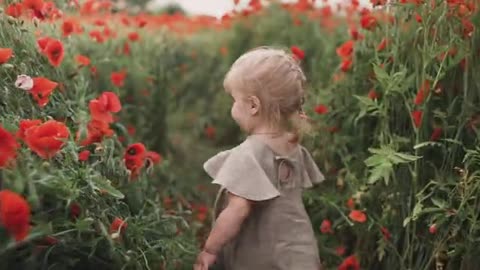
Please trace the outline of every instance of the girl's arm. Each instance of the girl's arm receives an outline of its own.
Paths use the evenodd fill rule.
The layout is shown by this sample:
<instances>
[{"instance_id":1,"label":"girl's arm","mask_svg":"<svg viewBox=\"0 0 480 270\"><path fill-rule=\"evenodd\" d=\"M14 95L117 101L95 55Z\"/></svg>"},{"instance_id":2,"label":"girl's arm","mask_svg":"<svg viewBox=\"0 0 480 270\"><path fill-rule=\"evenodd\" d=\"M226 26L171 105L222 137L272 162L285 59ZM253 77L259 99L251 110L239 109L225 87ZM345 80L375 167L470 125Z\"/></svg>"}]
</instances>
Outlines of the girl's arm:
<instances>
[{"instance_id":1,"label":"girl's arm","mask_svg":"<svg viewBox=\"0 0 480 270\"><path fill-rule=\"evenodd\" d=\"M208 253L215 255L220 251L223 246L236 236L239 232L242 224L251 212L252 202L244 198L228 193L228 205L219 215L203 249Z\"/></svg>"}]
</instances>

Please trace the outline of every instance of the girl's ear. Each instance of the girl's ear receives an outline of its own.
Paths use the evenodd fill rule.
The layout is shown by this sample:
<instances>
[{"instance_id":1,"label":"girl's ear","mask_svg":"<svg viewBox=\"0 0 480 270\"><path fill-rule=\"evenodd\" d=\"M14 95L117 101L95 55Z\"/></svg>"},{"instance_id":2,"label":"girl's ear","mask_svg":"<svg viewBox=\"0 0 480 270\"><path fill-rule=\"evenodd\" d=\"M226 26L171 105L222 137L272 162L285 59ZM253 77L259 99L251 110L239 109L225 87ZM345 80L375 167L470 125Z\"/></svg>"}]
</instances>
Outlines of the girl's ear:
<instances>
[{"instance_id":1,"label":"girl's ear","mask_svg":"<svg viewBox=\"0 0 480 270\"><path fill-rule=\"evenodd\" d=\"M261 104L261 103L258 97L256 96L250 96L249 99L249 110L251 115L253 116L258 114L260 110Z\"/></svg>"}]
</instances>

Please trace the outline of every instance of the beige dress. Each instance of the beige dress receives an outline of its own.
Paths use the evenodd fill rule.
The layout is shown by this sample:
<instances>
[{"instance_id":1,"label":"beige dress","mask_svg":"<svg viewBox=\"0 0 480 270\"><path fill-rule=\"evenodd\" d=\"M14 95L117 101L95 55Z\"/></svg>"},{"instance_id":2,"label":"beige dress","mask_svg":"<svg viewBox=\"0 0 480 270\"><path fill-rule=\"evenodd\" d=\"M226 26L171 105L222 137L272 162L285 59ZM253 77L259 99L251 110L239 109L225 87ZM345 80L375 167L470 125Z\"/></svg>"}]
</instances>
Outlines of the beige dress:
<instances>
[{"instance_id":1,"label":"beige dress","mask_svg":"<svg viewBox=\"0 0 480 270\"><path fill-rule=\"evenodd\" d=\"M225 246L219 256L221 268L227 270L320 270L320 263L317 244L309 217L306 212L302 199L302 190L323 181L324 177L316 165L308 151L300 145L290 156L278 156L268 145L253 136L249 136L243 143L232 149L218 153L204 164L205 171L214 179L213 183L221 185L215 204L215 219L226 205L226 191L255 202L251 214L244 223L237 237Z\"/></svg>"}]
</instances>

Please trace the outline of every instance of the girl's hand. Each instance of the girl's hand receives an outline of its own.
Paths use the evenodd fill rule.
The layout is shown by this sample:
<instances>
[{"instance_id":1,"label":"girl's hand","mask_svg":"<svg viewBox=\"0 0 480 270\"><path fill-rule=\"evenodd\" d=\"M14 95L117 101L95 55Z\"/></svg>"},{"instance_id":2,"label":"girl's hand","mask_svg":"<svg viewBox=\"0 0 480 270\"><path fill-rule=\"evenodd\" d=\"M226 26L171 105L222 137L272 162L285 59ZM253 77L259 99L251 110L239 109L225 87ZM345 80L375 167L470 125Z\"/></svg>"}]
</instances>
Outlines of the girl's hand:
<instances>
[{"instance_id":1,"label":"girl's hand","mask_svg":"<svg viewBox=\"0 0 480 270\"><path fill-rule=\"evenodd\" d=\"M211 265L213 265L216 260L217 256L213 254L211 254L205 251L202 251L197 257L196 261L194 265L194 270L208 270Z\"/></svg>"},{"instance_id":2,"label":"girl's hand","mask_svg":"<svg viewBox=\"0 0 480 270\"><path fill-rule=\"evenodd\" d=\"M212 266L216 259L218 254L224 245L236 236L240 230L243 222L250 214L252 207L252 203L248 200L230 193L229 194L229 199L227 207L222 211L217 219L213 228L205 244L204 249L198 256L194 266L194 270L208 270L208 267Z\"/></svg>"}]
</instances>

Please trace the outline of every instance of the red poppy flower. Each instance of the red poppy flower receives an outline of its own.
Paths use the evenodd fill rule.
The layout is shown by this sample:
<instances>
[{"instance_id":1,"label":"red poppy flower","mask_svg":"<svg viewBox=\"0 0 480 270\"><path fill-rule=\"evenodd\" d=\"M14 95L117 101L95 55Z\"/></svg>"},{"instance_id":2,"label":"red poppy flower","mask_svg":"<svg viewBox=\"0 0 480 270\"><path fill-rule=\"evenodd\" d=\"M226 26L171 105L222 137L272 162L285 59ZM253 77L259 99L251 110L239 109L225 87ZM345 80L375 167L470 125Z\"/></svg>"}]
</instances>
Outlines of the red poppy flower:
<instances>
[{"instance_id":1,"label":"red poppy flower","mask_svg":"<svg viewBox=\"0 0 480 270\"><path fill-rule=\"evenodd\" d=\"M167 198L166 196L163 200L163 205L165 209L168 209L172 207L173 200L172 199L172 198L167 196Z\"/></svg>"},{"instance_id":2,"label":"red poppy flower","mask_svg":"<svg viewBox=\"0 0 480 270\"><path fill-rule=\"evenodd\" d=\"M228 48L224 46L223 45L220 49L220 54L223 56L227 56L228 54Z\"/></svg>"},{"instance_id":3,"label":"red poppy flower","mask_svg":"<svg viewBox=\"0 0 480 270\"><path fill-rule=\"evenodd\" d=\"M351 26L349 30L350 34L350 36L351 36L353 40L359 40L363 39L363 35L360 34L358 30L355 26Z\"/></svg>"},{"instance_id":4,"label":"red poppy flower","mask_svg":"<svg viewBox=\"0 0 480 270\"><path fill-rule=\"evenodd\" d=\"M128 146L124 154L124 163L127 168L131 173L131 177L132 179L137 177L143 167L145 163L146 154L147 152L145 146L141 143L135 143L133 144Z\"/></svg>"},{"instance_id":5,"label":"red poppy flower","mask_svg":"<svg viewBox=\"0 0 480 270\"><path fill-rule=\"evenodd\" d=\"M353 40L348 40L336 49L336 52L339 57L344 58L349 58L351 57L353 52L354 42Z\"/></svg>"},{"instance_id":6,"label":"red poppy flower","mask_svg":"<svg viewBox=\"0 0 480 270\"><path fill-rule=\"evenodd\" d=\"M249 5L250 8L254 11L258 11L262 9L262 4L260 0L250 0Z\"/></svg>"},{"instance_id":7,"label":"red poppy flower","mask_svg":"<svg viewBox=\"0 0 480 270\"><path fill-rule=\"evenodd\" d=\"M122 233L124 233L125 230L128 226L128 224L121 219L117 217L115 217L115 218L111 224L110 228L110 232L111 234L119 232Z\"/></svg>"},{"instance_id":8,"label":"red poppy flower","mask_svg":"<svg viewBox=\"0 0 480 270\"><path fill-rule=\"evenodd\" d=\"M360 270L360 265L355 255L350 255L352 256L347 257L338 268L338 270Z\"/></svg>"},{"instance_id":9,"label":"red poppy flower","mask_svg":"<svg viewBox=\"0 0 480 270\"><path fill-rule=\"evenodd\" d=\"M457 13L460 18L466 17L466 16L470 15L471 12L469 8L464 4L459 4L457 9Z\"/></svg>"},{"instance_id":10,"label":"red poppy flower","mask_svg":"<svg viewBox=\"0 0 480 270\"><path fill-rule=\"evenodd\" d=\"M291 49L291 51L294 57L295 58L299 60L303 60L305 57L305 52L297 46L292 46Z\"/></svg>"},{"instance_id":11,"label":"red poppy flower","mask_svg":"<svg viewBox=\"0 0 480 270\"><path fill-rule=\"evenodd\" d=\"M80 216L81 212L81 208L79 204L74 202L70 206L70 215L71 219L75 220L76 219Z\"/></svg>"},{"instance_id":12,"label":"red poppy flower","mask_svg":"<svg viewBox=\"0 0 480 270\"><path fill-rule=\"evenodd\" d=\"M113 84L114 85L118 87L122 87L124 85L124 81L126 77L126 71L121 71L117 72L112 72L111 75L111 81Z\"/></svg>"},{"instance_id":13,"label":"red poppy flower","mask_svg":"<svg viewBox=\"0 0 480 270\"><path fill-rule=\"evenodd\" d=\"M76 61L79 65L80 66L86 66L90 65L90 59L87 57L83 55L77 55L75 59Z\"/></svg>"},{"instance_id":14,"label":"red poppy flower","mask_svg":"<svg viewBox=\"0 0 480 270\"><path fill-rule=\"evenodd\" d=\"M374 7L380 5L385 5L387 1L388 0L370 0L370 1Z\"/></svg>"},{"instance_id":15,"label":"red poppy flower","mask_svg":"<svg viewBox=\"0 0 480 270\"><path fill-rule=\"evenodd\" d=\"M105 26L103 30L103 34L106 39L107 37L107 39L111 37L112 38L116 37L116 32L112 31L112 29L107 26Z\"/></svg>"},{"instance_id":16,"label":"red poppy flower","mask_svg":"<svg viewBox=\"0 0 480 270\"><path fill-rule=\"evenodd\" d=\"M15 139L15 138L11 133L6 130L0 125L0 168L2 168L6 167L11 164L11 162L15 159L16 155L16 152L19 146Z\"/></svg>"},{"instance_id":17,"label":"red poppy flower","mask_svg":"<svg viewBox=\"0 0 480 270\"><path fill-rule=\"evenodd\" d=\"M416 12L415 15L415 19L418 23L422 23L423 21L423 19L420 14Z\"/></svg>"},{"instance_id":18,"label":"red poppy flower","mask_svg":"<svg viewBox=\"0 0 480 270\"><path fill-rule=\"evenodd\" d=\"M97 30L94 30L89 33L90 38L91 38L98 43L103 43L105 40L101 32Z\"/></svg>"},{"instance_id":19,"label":"red poppy flower","mask_svg":"<svg viewBox=\"0 0 480 270\"><path fill-rule=\"evenodd\" d=\"M123 46L123 54L126 55L130 55L131 48L130 47L129 43L126 41Z\"/></svg>"},{"instance_id":20,"label":"red poppy flower","mask_svg":"<svg viewBox=\"0 0 480 270\"><path fill-rule=\"evenodd\" d=\"M331 227L332 225L331 221L327 219L326 219L324 220L323 220L320 227L320 231L324 234L333 234L333 231Z\"/></svg>"},{"instance_id":21,"label":"red poppy flower","mask_svg":"<svg viewBox=\"0 0 480 270\"><path fill-rule=\"evenodd\" d=\"M39 46L40 52L44 53L45 49L46 49L47 45L50 41L55 40L49 37L42 37L44 38L39 38L37 41L37 45Z\"/></svg>"},{"instance_id":22,"label":"red poppy flower","mask_svg":"<svg viewBox=\"0 0 480 270\"><path fill-rule=\"evenodd\" d=\"M6 9L6 14L12 17L17 18L21 16L22 14L23 9L23 5L20 3L11 3Z\"/></svg>"},{"instance_id":23,"label":"red poppy flower","mask_svg":"<svg viewBox=\"0 0 480 270\"><path fill-rule=\"evenodd\" d=\"M114 132L110 128L108 123L101 121L95 120L91 120L87 125L87 137L80 142L80 146L85 146L89 145L93 143L100 142L103 138L104 137L108 137L112 136ZM77 142L80 138L80 132L77 132L77 137L76 135Z\"/></svg>"},{"instance_id":24,"label":"red poppy flower","mask_svg":"<svg viewBox=\"0 0 480 270\"><path fill-rule=\"evenodd\" d=\"M11 191L7 190L0 190L0 221L2 225L7 231L10 234L14 237L16 241L20 241L26 238L30 230L30 207L26 200L21 196Z\"/></svg>"},{"instance_id":25,"label":"red poppy flower","mask_svg":"<svg viewBox=\"0 0 480 270\"><path fill-rule=\"evenodd\" d=\"M351 197L347 200L346 204L349 209L352 210L355 208L355 202L353 198Z\"/></svg>"},{"instance_id":26,"label":"red poppy flower","mask_svg":"<svg viewBox=\"0 0 480 270\"><path fill-rule=\"evenodd\" d=\"M314 110L317 114L324 115L322 114L327 114L329 111L328 107L326 105L320 104L321 105L317 105Z\"/></svg>"},{"instance_id":27,"label":"red poppy flower","mask_svg":"<svg viewBox=\"0 0 480 270\"><path fill-rule=\"evenodd\" d=\"M61 18L63 15L63 14L56 6L54 2L50 1L49 2L45 2L45 3L41 11L39 12L34 12L34 15L42 20L47 18L53 20Z\"/></svg>"},{"instance_id":28,"label":"red poppy flower","mask_svg":"<svg viewBox=\"0 0 480 270\"><path fill-rule=\"evenodd\" d=\"M341 64L340 69L344 72L346 72L350 70L352 66L353 62L352 59L344 59Z\"/></svg>"},{"instance_id":29,"label":"red poppy flower","mask_svg":"<svg viewBox=\"0 0 480 270\"><path fill-rule=\"evenodd\" d=\"M63 36L65 37L71 35L75 30L75 22L72 20L68 20L68 19L63 22L62 27Z\"/></svg>"},{"instance_id":30,"label":"red poppy flower","mask_svg":"<svg viewBox=\"0 0 480 270\"><path fill-rule=\"evenodd\" d=\"M467 67L468 65L468 60L466 58L462 58L464 59L461 59L460 63L460 67L461 67L464 72Z\"/></svg>"},{"instance_id":31,"label":"red poppy flower","mask_svg":"<svg viewBox=\"0 0 480 270\"><path fill-rule=\"evenodd\" d=\"M51 40L47 45L44 51L51 65L55 66L53 67L58 67L61 63L63 61L64 55L64 49L63 44L61 41L57 40Z\"/></svg>"},{"instance_id":32,"label":"red poppy flower","mask_svg":"<svg viewBox=\"0 0 480 270\"><path fill-rule=\"evenodd\" d=\"M363 28L367 30L371 30L375 28L377 24L377 20L376 17L369 13L365 13L367 14L362 15L360 22L362 28Z\"/></svg>"},{"instance_id":33,"label":"red poppy flower","mask_svg":"<svg viewBox=\"0 0 480 270\"><path fill-rule=\"evenodd\" d=\"M49 101L49 98L53 91L58 85L58 83L49 80L43 77L37 77L32 79L33 81L33 88L31 88L29 92L31 93L35 101L37 102L40 107L44 107Z\"/></svg>"},{"instance_id":34,"label":"red poppy flower","mask_svg":"<svg viewBox=\"0 0 480 270\"><path fill-rule=\"evenodd\" d=\"M94 20L93 24L97 26L105 26L106 24L105 20L101 19L98 19Z\"/></svg>"},{"instance_id":35,"label":"red poppy flower","mask_svg":"<svg viewBox=\"0 0 480 270\"><path fill-rule=\"evenodd\" d=\"M209 126L205 127L204 132L206 137L210 139L214 139L216 134L216 130L214 126L208 125Z\"/></svg>"},{"instance_id":36,"label":"red poppy flower","mask_svg":"<svg viewBox=\"0 0 480 270\"><path fill-rule=\"evenodd\" d=\"M380 229L383 236L385 240L390 240L391 238L391 234L387 228L385 227L381 227Z\"/></svg>"},{"instance_id":37,"label":"red poppy flower","mask_svg":"<svg viewBox=\"0 0 480 270\"><path fill-rule=\"evenodd\" d=\"M128 35L128 39L133 42L134 42L138 41L140 37L138 33L136 32L130 32Z\"/></svg>"},{"instance_id":38,"label":"red poppy flower","mask_svg":"<svg viewBox=\"0 0 480 270\"><path fill-rule=\"evenodd\" d=\"M40 125L42 122L42 120L34 119L35 120L26 119L22 119L19 124L19 128L16 134L16 137L22 140L25 140L25 133L29 128Z\"/></svg>"},{"instance_id":39,"label":"red poppy flower","mask_svg":"<svg viewBox=\"0 0 480 270\"><path fill-rule=\"evenodd\" d=\"M412 117L416 128L419 128L421 124L422 120L423 112L418 110L416 110L412 112Z\"/></svg>"},{"instance_id":40,"label":"red poppy flower","mask_svg":"<svg viewBox=\"0 0 480 270\"><path fill-rule=\"evenodd\" d=\"M135 135L136 131L135 127L131 125L129 125L128 124L127 129L128 134L132 136Z\"/></svg>"},{"instance_id":41,"label":"red poppy flower","mask_svg":"<svg viewBox=\"0 0 480 270\"><path fill-rule=\"evenodd\" d=\"M32 10L40 12L44 6L44 1L42 0L23 0L23 4L24 8L28 9L32 9Z\"/></svg>"},{"instance_id":42,"label":"red poppy flower","mask_svg":"<svg viewBox=\"0 0 480 270\"><path fill-rule=\"evenodd\" d=\"M148 151L146 154L146 159L150 160L154 165L160 163L162 161L162 157L159 153L152 151Z\"/></svg>"},{"instance_id":43,"label":"red poppy flower","mask_svg":"<svg viewBox=\"0 0 480 270\"><path fill-rule=\"evenodd\" d=\"M346 250L345 246L337 246L335 250L337 255L339 256L343 256L345 254Z\"/></svg>"},{"instance_id":44,"label":"red poppy flower","mask_svg":"<svg viewBox=\"0 0 480 270\"><path fill-rule=\"evenodd\" d=\"M64 50L63 43L60 41L55 39L49 38L42 38L37 41L41 49L41 52L48 58L49 62L52 66L57 67L60 65L63 60L64 56Z\"/></svg>"},{"instance_id":45,"label":"red poppy flower","mask_svg":"<svg viewBox=\"0 0 480 270\"><path fill-rule=\"evenodd\" d=\"M207 219L208 214L206 213L197 213L196 218L196 220L202 223Z\"/></svg>"},{"instance_id":46,"label":"red poppy flower","mask_svg":"<svg viewBox=\"0 0 480 270\"><path fill-rule=\"evenodd\" d=\"M197 206L196 207L196 208L199 213L208 213L208 207L206 205L202 204L201 204Z\"/></svg>"},{"instance_id":47,"label":"red poppy flower","mask_svg":"<svg viewBox=\"0 0 480 270\"><path fill-rule=\"evenodd\" d=\"M327 130L328 132L333 134L334 133L338 132L340 130L338 126L330 126L332 127L328 127Z\"/></svg>"},{"instance_id":48,"label":"red poppy flower","mask_svg":"<svg viewBox=\"0 0 480 270\"><path fill-rule=\"evenodd\" d=\"M126 150L124 156L125 159L142 159L144 158L146 153L146 149L144 145L141 143L135 143L130 145L129 145Z\"/></svg>"},{"instance_id":49,"label":"red poppy flower","mask_svg":"<svg viewBox=\"0 0 480 270\"><path fill-rule=\"evenodd\" d=\"M352 210L349 215L350 219L359 223L363 223L366 222L367 218L366 214L359 210Z\"/></svg>"},{"instance_id":50,"label":"red poppy flower","mask_svg":"<svg viewBox=\"0 0 480 270\"><path fill-rule=\"evenodd\" d=\"M80 152L78 156L79 161L87 161L91 153L89 152L91 151L85 150L84 150Z\"/></svg>"},{"instance_id":51,"label":"red poppy flower","mask_svg":"<svg viewBox=\"0 0 480 270\"><path fill-rule=\"evenodd\" d=\"M438 127L436 127L432 132L430 140L433 141L437 141L441 136L443 131L442 128Z\"/></svg>"},{"instance_id":52,"label":"red poppy flower","mask_svg":"<svg viewBox=\"0 0 480 270\"><path fill-rule=\"evenodd\" d=\"M128 18L126 17L122 17L121 19L121 23L125 25L125 26L129 26L130 24L130 22Z\"/></svg>"},{"instance_id":53,"label":"red poppy flower","mask_svg":"<svg viewBox=\"0 0 480 270\"><path fill-rule=\"evenodd\" d=\"M9 48L0 48L0 65L6 63L11 57L13 53L13 50Z\"/></svg>"},{"instance_id":54,"label":"red poppy flower","mask_svg":"<svg viewBox=\"0 0 480 270\"><path fill-rule=\"evenodd\" d=\"M146 19L142 17L137 17L136 19L136 23L139 28L142 28L148 23Z\"/></svg>"},{"instance_id":55,"label":"red poppy flower","mask_svg":"<svg viewBox=\"0 0 480 270\"><path fill-rule=\"evenodd\" d=\"M113 118L111 113L115 113L121 111L121 105L120 101L118 97L115 93L111 92L103 92L98 98L90 101L89 106L90 111L92 119L105 122L105 123L109 123L113 122Z\"/></svg>"},{"instance_id":56,"label":"red poppy flower","mask_svg":"<svg viewBox=\"0 0 480 270\"><path fill-rule=\"evenodd\" d=\"M463 19L462 21L463 29L463 36L466 38L471 38L475 29L475 27L471 21L467 19Z\"/></svg>"},{"instance_id":57,"label":"red poppy flower","mask_svg":"<svg viewBox=\"0 0 480 270\"><path fill-rule=\"evenodd\" d=\"M429 232L432 234L436 234L437 230L437 226L436 224L432 224L429 228Z\"/></svg>"},{"instance_id":58,"label":"red poppy flower","mask_svg":"<svg viewBox=\"0 0 480 270\"><path fill-rule=\"evenodd\" d=\"M97 70L96 66L92 66L90 69L90 71L92 75L93 76L97 76Z\"/></svg>"},{"instance_id":59,"label":"red poppy flower","mask_svg":"<svg viewBox=\"0 0 480 270\"><path fill-rule=\"evenodd\" d=\"M68 139L70 133L67 127L62 123L54 120L50 120L42 124L29 128L25 133L25 140L29 148L42 158L47 159L52 157L62 148L64 144L64 140Z\"/></svg>"},{"instance_id":60,"label":"red poppy flower","mask_svg":"<svg viewBox=\"0 0 480 270\"><path fill-rule=\"evenodd\" d=\"M426 80L425 80L423 84L418 90L414 103L417 105L421 105L424 101L426 97L427 96L428 96L430 89L430 81Z\"/></svg>"},{"instance_id":61,"label":"red poppy flower","mask_svg":"<svg viewBox=\"0 0 480 270\"><path fill-rule=\"evenodd\" d=\"M368 97L373 100L378 99L379 97L378 93L373 89L371 89L368 94Z\"/></svg>"},{"instance_id":62,"label":"red poppy flower","mask_svg":"<svg viewBox=\"0 0 480 270\"><path fill-rule=\"evenodd\" d=\"M379 51L379 52L384 50L388 45L388 40L389 39L383 38L379 45L377 47L377 51Z\"/></svg>"}]
</instances>

